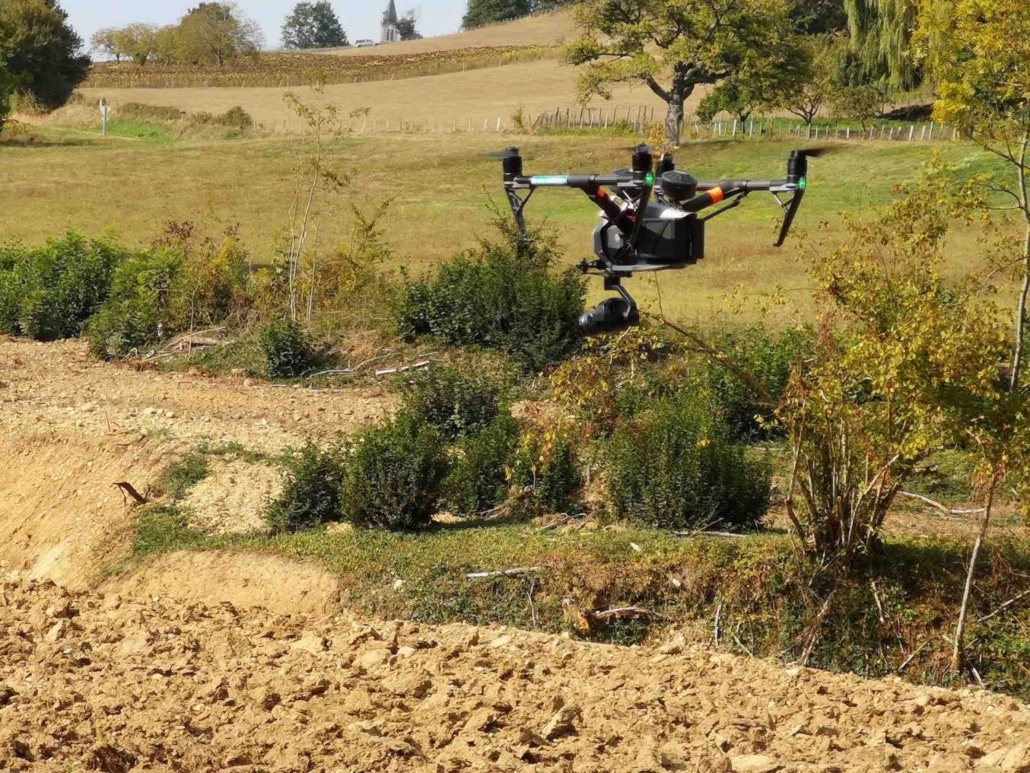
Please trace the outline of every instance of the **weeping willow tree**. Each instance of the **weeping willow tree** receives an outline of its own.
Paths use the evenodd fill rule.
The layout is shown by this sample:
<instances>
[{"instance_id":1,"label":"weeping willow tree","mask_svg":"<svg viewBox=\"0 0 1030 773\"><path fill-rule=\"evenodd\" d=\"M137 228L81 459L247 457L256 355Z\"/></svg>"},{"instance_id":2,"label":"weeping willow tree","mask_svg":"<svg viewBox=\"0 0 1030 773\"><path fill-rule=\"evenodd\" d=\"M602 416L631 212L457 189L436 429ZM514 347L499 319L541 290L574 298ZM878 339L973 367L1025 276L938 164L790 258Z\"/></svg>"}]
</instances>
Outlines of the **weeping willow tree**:
<instances>
[{"instance_id":1,"label":"weeping willow tree","mask_svg":"<svg viewBox=\"0 0 1030 773\"><path fill-rule=\"evenodd\" d=\"M843 0L848 17L854 55L860 68L860 76L868 81L879 81L894 89L906 89L918 85L920 74L911 54L911 40L916 22L918 4L916 0Z\"/></svg>"}]
</instances>

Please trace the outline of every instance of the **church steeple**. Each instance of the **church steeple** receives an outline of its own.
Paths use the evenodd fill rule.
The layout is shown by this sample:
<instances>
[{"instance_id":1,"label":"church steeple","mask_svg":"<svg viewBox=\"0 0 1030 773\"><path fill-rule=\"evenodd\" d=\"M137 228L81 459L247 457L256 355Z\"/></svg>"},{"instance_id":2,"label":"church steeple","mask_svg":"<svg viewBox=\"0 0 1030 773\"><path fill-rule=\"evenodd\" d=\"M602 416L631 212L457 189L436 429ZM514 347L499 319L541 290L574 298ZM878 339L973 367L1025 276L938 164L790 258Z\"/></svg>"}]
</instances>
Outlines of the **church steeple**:
<instances>
[{"instance_id":1,"label":"church steeple","mask_svg":"<svg viewBox=\"0 0 1030 773\"><path fill-rule=\"evenodd\" d=\"M400 34L397 27L398 17L394 0L389 0L388 6L383 15L381 41L385 43L394 42L400 39Z\"/></svg>"}]
</instances>

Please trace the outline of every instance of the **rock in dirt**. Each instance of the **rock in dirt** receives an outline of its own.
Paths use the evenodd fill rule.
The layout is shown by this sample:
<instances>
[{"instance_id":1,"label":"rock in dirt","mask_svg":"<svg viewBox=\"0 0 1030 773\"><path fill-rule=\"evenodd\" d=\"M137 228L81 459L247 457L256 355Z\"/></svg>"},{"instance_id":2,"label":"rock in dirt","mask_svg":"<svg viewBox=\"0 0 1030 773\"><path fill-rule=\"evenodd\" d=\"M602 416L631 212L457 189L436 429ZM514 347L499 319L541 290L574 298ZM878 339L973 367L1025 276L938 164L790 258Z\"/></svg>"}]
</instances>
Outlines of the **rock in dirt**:
<instances>
[{"instance_id":1,"label":"rock in dirt","mask_svg":"<svg viewBox=\"0 0 1030 773\"><path fill-rule=\"evenodd\" d=\"M541 734L544 739L550 741L565 735L575 734L576 730L574 721L580 718L582 714L581 710L576 706L569 705L563 706L555 713L544 727Z\"/></svg>"},{"instance_id":2,"label":"rock in dirt","mask_svg":"<svg viewBox=\"0 0 1030 773\"><path fill-rule=\"evenodd\" d=\"M764 755L743 755L730 758L730 762L733 773L774 773L783 767L779 762L771 757Z\"/></svg>"}]
</instances>

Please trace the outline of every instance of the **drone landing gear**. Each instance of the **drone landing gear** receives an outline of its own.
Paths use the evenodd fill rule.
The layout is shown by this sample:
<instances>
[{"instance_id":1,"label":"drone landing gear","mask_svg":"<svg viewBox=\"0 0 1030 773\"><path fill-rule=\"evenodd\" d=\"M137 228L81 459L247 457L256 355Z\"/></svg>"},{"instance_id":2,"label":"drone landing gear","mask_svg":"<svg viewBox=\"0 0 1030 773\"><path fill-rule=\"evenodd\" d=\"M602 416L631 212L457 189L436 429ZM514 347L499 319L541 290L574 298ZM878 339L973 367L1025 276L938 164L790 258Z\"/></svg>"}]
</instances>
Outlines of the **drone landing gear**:
<instances>
[{"instance_id":1,"label":"drone landing gear","mask_svg":"<svg viewBox=\"0 0 1030 773\"><path fill-rule=\"evenodd\" d=\"M640 316L637 304L621 284L621 277L606 275L604 279L605 290L614 290L618 293L618 297L607 298L591 311L584 313L579 320L580 328L588 335L619 331L639 324Z\"/></svg>"}]
</instances>

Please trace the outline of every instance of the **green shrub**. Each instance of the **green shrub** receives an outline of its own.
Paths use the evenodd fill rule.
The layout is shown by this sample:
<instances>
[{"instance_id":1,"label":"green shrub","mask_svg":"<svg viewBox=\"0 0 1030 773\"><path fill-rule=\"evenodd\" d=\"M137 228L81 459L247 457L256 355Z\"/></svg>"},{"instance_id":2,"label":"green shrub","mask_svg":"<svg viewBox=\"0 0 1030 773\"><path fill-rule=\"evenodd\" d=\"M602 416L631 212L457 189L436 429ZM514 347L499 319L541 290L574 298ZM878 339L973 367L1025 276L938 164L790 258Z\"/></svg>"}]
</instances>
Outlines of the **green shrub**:
<instances>
[{"instance_id":1,"label":"green shrub","mask_svg":"<svg viewBox=\"0 0 1030 773\"><path fill-rule=\"evenodd\" d=\"M485 377L476 375L466 376L456 367L446 366L419 373L406 382L404 388L404 407L410 412L420 416L450 440L454 440L462 436L474 434L491 424L500 412L500 388Z\"/></svg>"},{"instance_id":2,"label":"green shrub","mask_svg":"<svg viewBox=\"0 0 1030 773\"><path fill-rule=\"evenodd\" d=\"M582 279L570 272L556 276L550 271L556 259L554 251L541 239L529 244L521 242L517 231L505 225L501 227L503 239L498 243L482 242L477 249L463 254L440 267L435 277L410 284L399 307L398 322L401 334L408 338L431 334L452 345L480 346L506 352L527 369L539 371L549 364L563 359L578 348L580 336L577 320L583 309L585 288Z\"/></svg>"},{"instance_id":3,"label":"green shrub","mask_svg":"<svg viewBox=\"0 0 1030 773\"><path fill-rule=\"evenodd\" d=\"M448 509L455 515L466 517L474 517L494 508L506 500L508 492L507 471L518 447L519 433L519 423L507 413L501 413L488 425L458 441L455 448L452 469L444 483L444 498Z\"/></svg>"},{"instance_id":4,"label":"green shrub","mask_svg":"<svg viewBox=\"0 0 1030 773\"><path fill-rule=\"evenodd\" d=\"M508 472L510 486L515 494L526 493L533 512L566 513L578 509L578 501L582 486L582 477L575 448L570 437L562 430L553 427L542 431L535 428L523 432L511 467Z\"/></svg>"},{"instance_id":5,"label":"green shrub","mask_svg":"<svg viewBox=\"0 0 1030 773\"><path fill-rule=\"evenodd\" d=\"M113 273L125 254L106 240L87 240L77 233L69 232L64 238L47 242L44 246L33 249L6 247L0 257L0 332L47 341L80 336L87 321L100 307L110 292Z\"/></svg>"},{"instance_id":6,"label":"green shrub","mask_svg":"<svg viewBox=\"0 0 1030 773\"><path fill-rule=\"evenodd\" d=\"M182 116L180 108L167 106L151 105L131 102L120 106L117 110L118 117L146 120L156 120L166 122L179 121Z\"/></svg>"},{"instance_id":7,"label":"green shrub","mask_svg":"<svg viewBox=\"0 0 1030 773\"><path fill-rule=\"evenodd\" d=\"M119 358L187 331L209 327L240 318L250 304L251 292L246 255L231 232L220 242L195 236L193 226L188 223L172 223L154 249L129 256L115 270L109 297L87 327L93 354L110 359Z\"/></svg>"},{"instance_id":8,"label":"green shrub","mask_svg":"<svg viewBox=\"0 0 1030 773\"><path fill-rule=\"evenodd\" d=\"M688 393L675 399L668 399L619 428L613 436L608 451L608 496L614 515L647 526L674 529L719 526L727 529L756 527L770 504L771 472L767 464L748 459L744 446L733 442L729 428L711 410L707 402Z\"/></svg>"},{"instance_id":9,"label":"green shrub","mask_svg":"<svg viewBox=\"0 0 1030 773\"><path fill-rule=\"evenodd\" d=\"M223 114L217 117L217 123L224 126L243 130L251 128L254 123L253 119L241 106L236 106L231 108Z\"/></svg>"},{"instance_id":10,"label":"green shrub","mask_svg":"<svg viewBox=\"0 0 1030 773\"><path fill-rule=\"evenodd\" d=\"M316 353L307 334L296 320L286 317L276 317L260 331L259 340L266 359L268 375L273 378L296 378L310 370L316 362Z\"/></svg>"},{"instance_id":11,"label":"green shrub","mask_svg":"<svg viewBox=\"0 0 1030 773\"><path fill-rule=\"evenodd\" d=\"M168 310L169 297L182 264L182 255L169 249L134 254L124 261L115 272L110 295L97 314L90 320L87 330L92 353L107 360L126 356L135 350L159 341L172 332L173 324Z\"/></svg>"},{"instance_id":12,"label":"green shrub","mask_svg":"<svg viewBox=\"0 0 1030 773\"><path fill-rule=\"evenodd\" d=\"M341 494L345 473L346 452L339 448L322 449L310 443L289 461L284 488L280 496L270 507L266 514L266 519L273 533L291 533L342 520Z\"/></svg>"},{"instance_id":13,"label":"green shrub","mask_svg":"<svg viewBox=\"0 0 1030 773\"><path fill-rule=\"evenodd\" d=\"M442 485L449 469L441 434L420 417L402 413L390 422L366 431L355 445L347 461L343 492L343 513L357 527L412 531L428 526L442 497Z\"/></svg>"},{"instance_id":14,"label":"green shrub","mask_svg":"<svg viewBox=\"0 0 1030 773\"><path fill-rule=\"evenodd\" d=\"M703 369L702 382L716 406L720 410L733 440L756 441L784 436L783 429L774 422L774 411L789 383L793 366L811 355L814 344L814 331L807 327L787 329L775 335L762 327L751 327L740 330L722 332L712 337L711 342L717 350L754 377L767 391L771 404L765 404L758 395L730 370L715 363L706 363Z\"/></svg>"}]
</instances>

